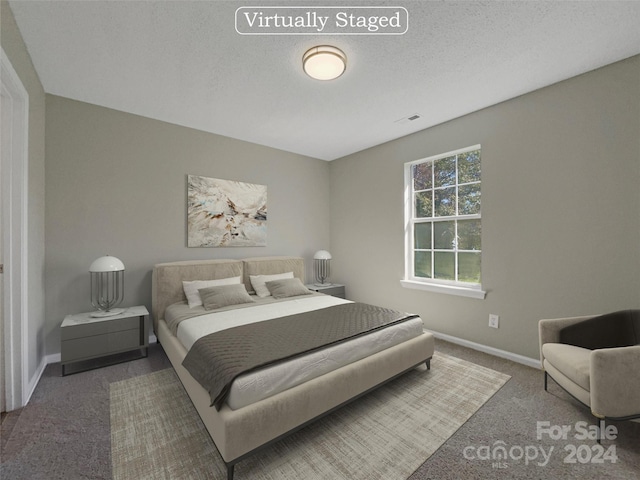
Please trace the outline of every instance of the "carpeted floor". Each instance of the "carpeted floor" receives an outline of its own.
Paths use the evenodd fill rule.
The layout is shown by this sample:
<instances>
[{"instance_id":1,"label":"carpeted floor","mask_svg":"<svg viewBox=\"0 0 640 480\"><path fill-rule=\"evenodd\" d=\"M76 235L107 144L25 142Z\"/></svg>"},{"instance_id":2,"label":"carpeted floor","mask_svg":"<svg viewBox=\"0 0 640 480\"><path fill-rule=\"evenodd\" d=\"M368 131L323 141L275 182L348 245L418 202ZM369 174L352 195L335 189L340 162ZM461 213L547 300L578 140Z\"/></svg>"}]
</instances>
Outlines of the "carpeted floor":
<instances>
[{"instance_id":1,"label":"carpeted floor","mask_svg":"<svg viewBox=\"0 0 640 480\"><path fill-rule=\"evenodd\" d=\"M590 413L554 384L550 384L549 393L542 390L542 372L512 362L437 340L435 349L512 376L511 380L503 387L443 444L430 458L413 473L409 480L483 479L552 479L563 478L640 480L640 424L631 422L616 422L611 424L617 429L617 438L603 441L603 451L599 453L594 440L575 439L577 422L593 422ZM153 345L148 358L62 377L59 364L48 365L28 406L7 416L0 427L1 440L0 479L111 479L110 409L109 392L112 383L169 368L170 364L160 346ZM553 440L541 430L538 440L537 422L543 422L550 427L568 425L572 430L565 439ZM494 447L504 447L505 458L492 458L500 449Z\"/></svg>"}]
</instances>

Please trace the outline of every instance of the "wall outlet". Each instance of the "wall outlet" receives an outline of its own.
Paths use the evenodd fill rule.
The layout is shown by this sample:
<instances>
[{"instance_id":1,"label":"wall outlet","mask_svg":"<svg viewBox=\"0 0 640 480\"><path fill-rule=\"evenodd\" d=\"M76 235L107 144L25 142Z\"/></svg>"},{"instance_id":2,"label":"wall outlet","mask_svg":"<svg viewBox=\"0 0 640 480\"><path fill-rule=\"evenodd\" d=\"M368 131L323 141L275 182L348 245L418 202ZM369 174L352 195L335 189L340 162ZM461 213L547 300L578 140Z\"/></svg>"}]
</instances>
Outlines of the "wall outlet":
<instances>
[{"instance_id":1,"label":"wall outlet","mask_svg":"<svg viewBox=\"0 0 640 480\"><path fill-rule=\"evenodd\" d=\"M489 324L488 322L489 327L496 328L496 329L499 328L499 315L491 314L489 316Z\"/></svg>"}]
</instances>

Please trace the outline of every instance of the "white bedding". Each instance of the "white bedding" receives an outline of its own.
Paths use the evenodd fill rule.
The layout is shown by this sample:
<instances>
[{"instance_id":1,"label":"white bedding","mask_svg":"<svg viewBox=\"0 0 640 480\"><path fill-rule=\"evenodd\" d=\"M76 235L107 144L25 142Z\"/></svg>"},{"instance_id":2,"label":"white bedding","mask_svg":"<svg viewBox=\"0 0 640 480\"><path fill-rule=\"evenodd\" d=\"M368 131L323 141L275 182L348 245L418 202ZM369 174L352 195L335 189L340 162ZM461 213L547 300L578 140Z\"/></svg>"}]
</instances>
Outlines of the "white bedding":
<instances>
[{"instance_id":1,"label":"white bedding","mask_svg":"<svg viewBox=\"0 0 640 480\"><path fill-rule=\"evenodd\" d=\"M237 409L271 396L316 377L417 336L423 332L423 324L421 318L415 318L408 321L317 351L242 375L234 380L227 401L230 408ZM245 308L205 314L182 321L178 327L177 336L187 350L200 338L208 334L237 326L305 312L350 302L350 301L326 295L295 297L288 301L252 306Z\"/></svg>"}]
</instances>

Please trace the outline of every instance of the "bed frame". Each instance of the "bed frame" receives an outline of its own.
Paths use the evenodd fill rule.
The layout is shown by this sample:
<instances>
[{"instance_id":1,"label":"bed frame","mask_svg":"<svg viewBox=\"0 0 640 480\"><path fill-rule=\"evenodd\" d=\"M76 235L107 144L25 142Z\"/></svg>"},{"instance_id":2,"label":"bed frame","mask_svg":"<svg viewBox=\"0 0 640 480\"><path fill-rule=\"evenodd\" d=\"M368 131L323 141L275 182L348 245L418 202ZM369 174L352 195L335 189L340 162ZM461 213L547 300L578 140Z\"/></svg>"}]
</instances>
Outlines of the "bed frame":
<instances>
[{"instance_id":1,"label":"bed frame","mask_svg":"<svg viewBox=\"0 0 640 480\"><path fill-rule=\"evenodd\" d=\"M271 274L293 271L295 276L305 282L303 258L293 257L264 257L241 260L215 260L176 262L159 264L154 267L152 279L152 313L155 333L223 459L227 468L227 479L232 480L237 463L286 436L423 363L429 368L434 349L434 338L428 331L417 337L345 366L256 403L234 410L225 405L218 411L212 407L209 393L181 366L187 350L170 331L164 319L164 310L171 304L184 300L182 280L203 280L224 278L241 275L248 291L253 292L248 275Z\"/></svg>"}]
</instances>

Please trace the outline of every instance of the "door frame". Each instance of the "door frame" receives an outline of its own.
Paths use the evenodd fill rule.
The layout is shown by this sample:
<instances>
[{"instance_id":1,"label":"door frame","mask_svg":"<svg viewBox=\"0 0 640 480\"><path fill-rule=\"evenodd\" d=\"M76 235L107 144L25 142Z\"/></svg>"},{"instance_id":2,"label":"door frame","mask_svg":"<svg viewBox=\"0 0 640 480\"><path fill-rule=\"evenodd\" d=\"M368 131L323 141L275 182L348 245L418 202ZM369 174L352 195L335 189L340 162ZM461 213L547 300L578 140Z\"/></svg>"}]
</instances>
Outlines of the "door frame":
<instances>
[{"instance_id":1,"label":"door frame","mask_svg":"<svg viewBox=\"0 0 640 480\"><path fill-rule=\"evenodd\" d=\"M12 108L11 124L2 126L1 135L9 135L9 139L1 138L2 142L10 141L10 154L2 157L2 228L5 269L4 278L4 335L6 406L8 411L23 407L28 398L28 346L27 341L28 311L28 143L29 97L25 88L2 48L0 60L0 83L2 94L9 103L8 107L3 104L3 108Z\"/></svg>"}]
</instances>

